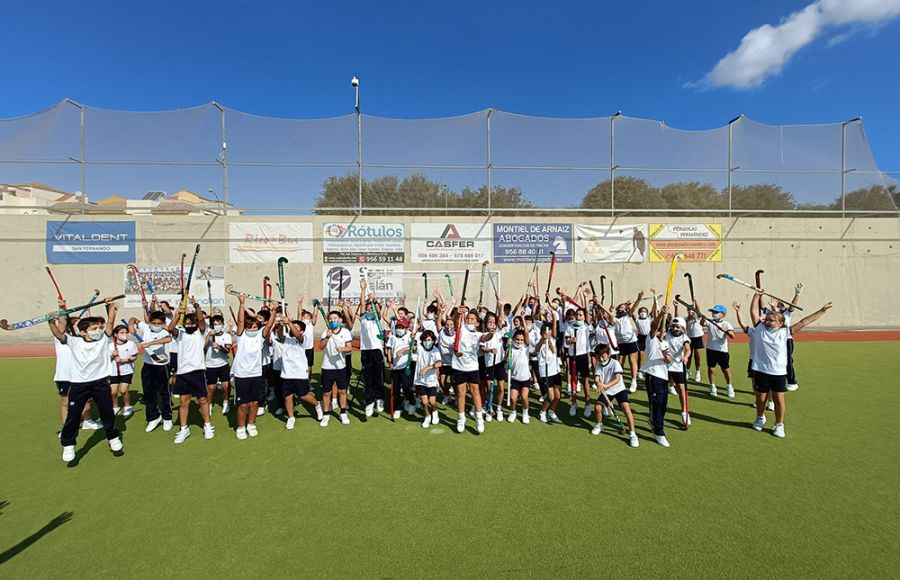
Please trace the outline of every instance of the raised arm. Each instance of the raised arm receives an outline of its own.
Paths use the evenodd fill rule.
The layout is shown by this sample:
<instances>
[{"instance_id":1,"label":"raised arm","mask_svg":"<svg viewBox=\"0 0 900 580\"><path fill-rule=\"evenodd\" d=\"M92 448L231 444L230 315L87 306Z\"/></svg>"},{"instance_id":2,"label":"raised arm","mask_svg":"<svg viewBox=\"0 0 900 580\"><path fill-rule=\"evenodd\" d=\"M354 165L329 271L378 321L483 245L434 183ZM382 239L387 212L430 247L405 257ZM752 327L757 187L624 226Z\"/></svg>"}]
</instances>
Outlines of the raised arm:
<instances>
[{"instance_id":1,"label":"raised arm","mask_svg":"<svg viewBox=\"0 0 900 580\"><path fill-rule=\"evenodd\" d=\"M738 325L745 333L748 331L748 327L744 323L742 319L741 310L741 306L738 302L734 302L732 305L735 311Z\"/></svg>"},{"instance_id":2,"label":"raised arm","mask_svg":"<svg viewBox=\"0 0 900 580\"><path fill-rule=\"evenodd\" d=\"M629 310L630 317L631 315L633 318L644 296L643 289L638 293L637 297Z\"/></svg>"},{"instance_id":3,"label":"raised arm","mask_svg":"<svg viewBox=\"0 0 900 580\"><path fill-rule=\"evenodd\" d=\"M760 305L762 297L763 296L761 292L755 292L751 300L750 311L751 324L755 328L759 323L761 318L760 313Z\"/></svg>"},{"instance_id":4,"label":"raised arm","mask_svg":"<svg viewBox=\"0 0 900 580\"><path fill-rule=\"evenodd\" d=\"M660 331L664 324L667 314L668 305L664 304L659 310L653 321L651 325L651 331L650 329L652 335L657 335Z\"/></svg>"},{"instance_id":5,"label":"raised arm","mask_svg":"<svg viewBox=\"0 0 900 580\"><path fill-rule=\"evenodd\" d=\"M237 322L236 335L241 336L244 330L246 313L245 308L245 303L246 297L243 293L239 297L239 309Z\"/></svg>"},{"instance_id":6,"label":"raised arm","mask_svg":"<svg viewBox=\"0 0 900 580\"><path fill-rule=\"evenodd\" d=\"M791 327L792 332L798 332L807 326L813 323L824 315L833 306L831 302L828 302L818 310L800 320Z\"/></svg>"},{"instance_id":7,"label":"raised arm","mask_svg":"<svg viewBox=\"0 0 900 580\"><path fill-rule=\"evenodd\" d=\"M107 336L112 337L113 335L113 330L116 325L116 317L118 310L118 305L116 301L111 301L106 303L107 316L107 320L105 332Z\"/></svg>"},{"instance_id":8,"label":"raised arm","mask_svg":"<svg viewBox=\"0 0 900 580\"><path fill-rule=\"evenodd\" d=\"M263 330L263 335L264 339L268 339L276 322L276 316L274 311L271 311L269 318L265 327Z\"/></svg>"},{"instance_id":9,"label":"raised arm","mask_svg":"<svg viewBox=\"0 0 900 580\"><path fill-rule=\"evenodd\" d=\"M800 304L799 303L799 298L802 292L803 286L802 282L795 285L795 292L791 302L793 305L787 305L787 309L790 313L794 311L794 305Z\"/></svg>"}]
</instances>

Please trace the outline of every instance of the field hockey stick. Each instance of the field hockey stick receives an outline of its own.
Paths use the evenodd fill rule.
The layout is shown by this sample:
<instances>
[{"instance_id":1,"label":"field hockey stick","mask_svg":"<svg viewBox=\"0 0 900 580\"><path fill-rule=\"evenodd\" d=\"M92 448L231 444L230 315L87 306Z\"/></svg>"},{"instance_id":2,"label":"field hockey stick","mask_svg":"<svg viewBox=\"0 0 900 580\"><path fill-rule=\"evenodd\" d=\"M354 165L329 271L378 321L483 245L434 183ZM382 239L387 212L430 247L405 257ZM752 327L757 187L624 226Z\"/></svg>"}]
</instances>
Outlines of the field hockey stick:
<instances>
[{"instance_id":1,"label":"field hockey stick","mask_svg":"<svg viewBox=\"0 0 900 580\"><path fill-rule=\"evenodd\" d=\"M601 298L600 302L601 304L605 302L605 282L606 276L601 274L600 278L601 290Z\"/></svg>"},{"instance_id":2,"label":"field hockey stick","mask_svg":"<svg viewBox=\"0 0 900 580\"><path fill-rule=\"evenodd\" d=\"M696 311L697 316L703 320L705 320L709 323L712 324L725 334L726 331L720 324L713 320L707 317L698 311ZM680 294L676 294L675 301L680 304L689 309L694 309L694 306L682 300Z\"/></svg>"},{"instance_id":3,"label":"field hockey stick","mask_svg":"<svg viewBox=\"0 0 900 580\"><path fill-rule=\"evenodd\" d=\"M212 315L213 305L213 301L211 285L211 281L207 280L208 299L209 309L209 313L210 317Z\"/></svg>"},{"instance_id":4,"label":"field hockey stick","mask_svg":"<svg viewBox=\"0 0 900 580\"><path fill-rule=\"evenodd\" d=\"M186 253L182 253L180 263L180 275L181 293L184 294L185 288L185 274L184 270L186 255Z\"/></svg>"},{"instance_id":5,"label":"field hockey stick","mask_svg":"<svg viewBox=\"0 0 900 580\"><path fill-rule=\"evenodd\" d=\"M192 259L186 283L187 285L183 292L181 303L182 313L179 320L179 324L183 325L184 317L184 310L186 308L190 291L190 285L193 276L196 260L200 250L200 244L197 244Z\"/></svg>"},{"instance_id":6,"label":"field hockey stick","mask_svg":"<svg viewBox=\"0 0 900 580\"><path fill-rule=\"evenodd\" d=\"M375 319L376 325L378 332L377 339L383 341L385 337L380 317L375 307L374 302L370 302L369 307Z\"/></svg>"},{"instance_id":7,"label":"field hockey stick","mask_svg":"<svg viewBox=\"0 0 900 580\"><path fill-rule=\"evenodd\" d=\"M615 307L614 298L614 286L613 281L611 278L609 282L610 290L610 301L609 305L611 309Z\"/></svg>"},{"instance_id":8,"label":"field hockey stick","mask_svg":"<svg viewBox=\"0 0 900 580\"><path fill-rule=\"evenodd\" d=\"M796 309L803 310L801 307L789 301L764 291L758 287L752 285L729 274L718 274L716 277L720 279L723 278L744 286L756 292L759 292L764 295L775 299Z\"/></svg>"},{"instance_id":9,"label":"field hockey stick","mask_svg":"<svg viewBox=\"0 0 900 580\"><path fill-rule=\"evenodd\" d=\"M513 351L512 342L512 333L506 333L505 336L508 340L507 349L507 363L506 361L507 378L506 401L508 410L511 410L511 400L512 358Z\"/></svg>"},{"instance_id":10,"label":"field hockey stick","mask_svg":"<svg viewBox=\"0 0 900 580\"><path fill-rule=\"evenodd\" d=\"M329 312L331 310L332 306L332 285L329 279L328 284L328 286L326 302Z\"/></svg>"},{"instance_id":11,"label":"field hockey stick","mask_svg":"<svg viewBox=\"0 0 900 580\"><path fill-rule=\"evenodd\" d=\"M339 271L339 275L338 298L338 302L341 303L342 301L343 282L344 276L344 268L341 267Z\"/></svg>"},{"instance_id":12,"label":"field hockey stick","mask_svg":"<svg viewBox=\"0 0 900 580\"><path fill-rule=\"evenodd\" d=\"M135 279L135 282L139 289L141 297L142 303L146 303L147 302L143 284L141 278L140 273L138 269L135 264L131 264L127 266L131 271ZM147 313L149 317L149 303L147 307Z\"/></svg>"},{"instance_id":13,"label":"field hockey stick","mask_svg":"<svg viewBox=\"0 0 900 580\"><path fill-rule=\"evenodd\" d=\"M317 308L323 318L323 320L327 326L328 316L323 307L321 303L318 299L313 299L312 303L313 307Z\"/></svg>"},{"instance_id":14,"label":"field hockey stick","mask_svg":"<svg viewBox=\"0 0 900 580\"><path fill-rule=\"evenodd\" d=\"M499 296L499 291L494 280L492 275L488 271L488 278L490 281L495 294L496 308L499 314L500 305L499 304L500 301Z\"/></svg>"},{"instance_id":15,"label":"field hockey stick","mask_svg":"<svg viewBox=\"0 0 900 580\"><path fill-rule=\"evenodd\" d=\"M761 280L761 276L764 272L764 270L760 269L755 272L755 280L756 286L760 288L762 287Z\"/></svg>"},{"instance_id":16,"label":"field hockey stick","mask_svg":"<svg viewBox=\"0 0 900 580\"><path fill-rule=\"evenodd\" d=\"M106 304L124 298L124 293L104 300L97 304L92 303L71 308L56 311L27 320L10 324L7 319L0 320L0 329L11 331L29 327L42 323L68 316L70 314L93 305Z\"/></svg>"},{"instance_id":17,"label":"field hockey stick","mask_svg":"<svg viewBox=\"0 0 900 580\"><path fill-rule=\"evenodd\" d=\"M600 391L601 396L603 400L603 404L609 409L613 416L619 428L620 433L624 434L626 431L625 427L618 415L610 400L602 387L598 387ZM602 422L602 414L601 416L601 424Z\"/></svg>"},{"instance_id":18,"label":"field hockey stick","mask_svg":"<svg viewBox=\"0 0 900 580\"><path fill-rule=\"evenodd\" d=\"M593 297L596 299L596 291L592 280L588 282L591 290L592 296Z\"/></svg>"},{"instance_id":19,"label":"field hockey stick","mask_svg":"<svg viewBox=\"0 0 900 580\"><path fill-rule=\"evenodd\" d=\"M424 283L424 294L427 300L428 294L428 283L427 272L423 272L422 275Z\"/></svg>"},{"instance_id":20,"label":"field hockey stick","mask_svg":"<svg viewBox=\"0 0 900 580\"><path fill-rule=\"evenodd\" d=\"M100 294L100 290L95 288L93 296L89 300L87 304L81 311L78 315L79 318L83 316L95 303Z\"/></svg>"},{"instance_id":21,"label":"field hockey stick","mask_svg":"<svg viewBox=\"0 0 900 580\"><path fill-rule=\"evenodd\" d=\"M232 306L230 304L229 306L229 310L233 320L234 324L237 325L237 318L235 315L235 313Z\"/></svg>"},{"instance_id":22,"label":"field hockey stick","mask_svg":"<svg viewBox=\"0 0 900 580\"><path fill-rule=\"evenodd\" d=\"M464 281L460 305L465 305L468 281L470 272L469 269L465 269Z\"/></svg>"},{"instance_id":23,"label":"field hockey stick","mask_svg":"<svg viewBox=\"0 0 900 580\"><path fill-rule=\"evenodd\" d=\"M560 287L556 287L556 294L566 302L570 303L572 305L577 309L581 307L574 299L562 292Z\"/></svg>"},{"instance_id":24,"label":"field hockey stick","mask_svg":"<svg viewBox=\"0 0 900 580\"><path fill-rule=\"evenodd\" d=\"M696 302L694 291L692 276L689 272L684 273L684 277L688 279L689 288L691 300L692 304ZM678 299L678 295L676 295L676 300Z\"/></svg>"},{"instance_id":25,"label":"field hockey stick","mask_svg":"<svg viewBox=\"0 0 900 580\"><path fill-rule=\"evenodd\" d=\"M58 295L59 301L64 301L64 298L56 279L51 270L49 266L46 266L45 268L56 290Z\"/></svg>"},{"instance_id":26,"label":"field hockey stick","mask_svg":"<svg viewBox=\"0 0 900 580\"><path fill-rule=\"evenodd\" d=\"M556 255L554 251L550 253L551 258L549 270L547 286L546 291L549 295L556 262Z\"/></svg>"},{"instance_id":27,"label":"field hockey stick","mask_svg":"<svg viewBox=\"0 0 900 580\"><path fill-rule=\"evenodd\" d=\"M677 269L678 261L684 258L683 254L678 253L674 255L671 264L667 285L664 304L669 304L671 297L672 288L674 281L675 276Z\"/></svg>"},{"instance_id":28,"label":"field hockey stick","mask_svg":"<svg viewBox=\"0 0 900 580\"><path fill-rule=\"evenodd\" d=\"M453 292L453 287L452 280L450 274L445 274L445 276L447 280L449 289L450 296L452 299L454 295Z\"/></svg>"},{"instance_id":29,"label":"field hockey stick","mask_svg":"<svg viewBox=\"0 0 900 580\"><path fill-rule=\"evenodd\" d=\"M234 290L233 284L229 284L225 286L225 293L238 297L242 295L249 300L264 302L268 302L270 300L263 296L252 295Z\"/></svg>"},{"instance_id":30,"label":"field hockey stick","mask_svg":"<svg viewBox=\"0 0 900 580\"><path fill-rule=\"evenodd\" d=\"M481 269L480 284L478 305L483 305L483 295L485 284L486 268L488 264L488 261L483 261Z\"/></svg>"}]
</instances>

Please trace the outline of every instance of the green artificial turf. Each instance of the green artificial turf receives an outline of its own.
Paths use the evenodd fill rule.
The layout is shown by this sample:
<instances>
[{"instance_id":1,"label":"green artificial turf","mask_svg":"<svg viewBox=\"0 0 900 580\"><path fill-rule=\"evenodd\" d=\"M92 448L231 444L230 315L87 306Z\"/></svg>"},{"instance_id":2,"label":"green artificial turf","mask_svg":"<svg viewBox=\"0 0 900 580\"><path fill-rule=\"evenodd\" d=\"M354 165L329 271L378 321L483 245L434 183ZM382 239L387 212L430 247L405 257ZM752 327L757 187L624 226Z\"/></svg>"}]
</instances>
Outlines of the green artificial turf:
<instances>
[{"instance_id":1,"label":"green artificial turf","mask_svg":"<svg viewBox=\"0 0 900 580\"><path fill-rule=\"evenodd\" d=\"M350 427L335 420L324 430L304 410L293 432L271 414L259 420L260 437L240 442L216 405L216 439L204 441L195 411L191 437L180 447L171 443L175 431L146 433L142 404L130 420L117 419L124 432L125 456L112 457L101 432L80 431L78 465L66 467L59 459L57 401L50 360L0 360L0 406L4 413L0 480L0 577L6 578L335 576L386 577L560 576L595 577L888 577L900 570L896 540L900 537L897 418L900 396L892 369L897 343L799 344L796 355L801 390L789 394L785 440L751 430L751 396L744 372L736 372L737 399L709 399L705 386L691 384L693 425L688 433L678 429L675 397L670 398L669 449L658 447L649 436L644 392L633 395L642 447L632 450L614 428L597 437L588 435L593 421L570 419L564 402L560 408L565 425L489 423L484 435L476 436L472 420L463 436L445 419L439 427L423 430L417 418L393 423L383 416L365 421L355 406ZM746 366L746 345L735 345L733 357L736 371Z\"/></svg>"}]
</instances>

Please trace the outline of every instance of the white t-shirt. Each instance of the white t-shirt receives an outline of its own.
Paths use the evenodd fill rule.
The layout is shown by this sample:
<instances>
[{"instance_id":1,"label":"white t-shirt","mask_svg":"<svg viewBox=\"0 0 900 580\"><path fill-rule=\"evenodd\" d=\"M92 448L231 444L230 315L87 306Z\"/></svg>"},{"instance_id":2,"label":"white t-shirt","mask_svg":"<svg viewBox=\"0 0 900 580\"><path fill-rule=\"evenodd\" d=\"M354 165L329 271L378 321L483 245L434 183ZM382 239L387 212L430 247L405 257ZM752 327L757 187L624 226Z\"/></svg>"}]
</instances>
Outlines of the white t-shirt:
<instances>
[{"instance_id":1,"label":"white t-shirt","mask_svg":"<svg viewBox=\"0 0 900 580\"><path fill-rule=\"evenodd\" d=\"M157 345L145 348L144 357L144 365L155 365L160 366L168 364L169 359L168 354L170 351L167 347L172 341L164 345ZM139 322L136 330L144 343L162 339L171 335L167 331L164 327L157 332L152 331L150 325L145 322ZM161 360L158 362L153 360L154 356Z\"/></svg>"},{"instance_id":2,"label":"white t-shirt","mask_svg":"<svg viewBox=\"0 0 900 580\"><path fill-rule=\"evenodd\" d=\"M563 322L561 334L565 338L569 336L569 332L574 328L573 322L568 320ZM564 347L568 356L574 356L574 345L569 345L567 341L564 340Z\"/></svg>"},{"instance_id":3,"label":"white t-shirt","mask_svg":"<svg viewBox=\"0 0 900 580\"><path fill-rule=\"evenodd\" d=\"M489 368L506 361L505 360L505 351L503 345L503 336L500 332L495 331L491 339L482 344L482 348L489 350L496 350L496 353L490 352L484 353L485 365Z\"/></svg>"},{"instance_id":4,"label":"white t-shirt","mask_svg":"<svg viewBox=\"0 0 900 580\"><path fill-rule=\"evenodd\" d=\"M648 316L644 318L638 317L635 320L637 327L637 331L639 335L645 336L650 334L650 330L652 322L652 317Z\"/></svg>"},{"instance_id":5,"label":"white t-shirt","mask_svg":"<svg viewBox=\"0 0 900 580\"><path fill-rule=\"evenodd\" d=\"M525 347L518 349L510 345L511 352L510 361L510 379L518 381L530 381L531 378L530 371L528 351Z\"/></svg>"},{"instance_id":6,"label":"white t-shirt","mask_svg":"<svg viewBox=\"0 0 900 580\"><path fill-rule=\"evenodd\" d=\"M530 328L526 333L526 339L528 354L531 359L536 359L537 355L535 348L540 339L541 331L541 323L534 321Z\"/></svg>"},{"instance_id":7,"label":"white t-shirt","mask_svg":"<svg viewBox=\"0 0 900 580\"><path fill-rule=\"evenodd\" d=\"M617 379L616 383L608 387L605 392L608 397L614 396L625 389L625 385L622 379L623 369L618 361L610 356L606 364L598 363L595 369L595 374L603 384L607 384Z\"/></svg>"},{"instance_id":8,"label":"white t-shirt","mask_svg":"<svg viewBox=\"0 0 900 580\"><path fill-rule=\"evenodd\" d=\"M55 372L53 380L63 382L71 380L72 368L73 361L71 348L64 344L54 337L54 343L56 359L55 366Z\"/></svg>"},{"instance_id":9,"label":"white t-shirt","mask_svg":"<svg viewBox=\"0 0 900 580\"><path fill-rule=\"evenodd\" d=\"M440 352L442 361L442 365L450 365L453 357L453 351L455 340L455 332L448 333L444 330L443 330L437 334L438 340L438 348Z\"/></svg>"},{"instance_id":10,"label":"white t-shirt","mask_svg":"<svg viewBox=\"0 0 900 580\"><path fill-rule=\"evenodd\" d=\"M281 350L277 348L278 338L273 328L273 332L270 335L269 351L271 358L272 369L279 372L282 370L282 362L281 358L282 354ZM286 330L286 334L290 333Z\"/></svg>"},{"instance_id":11,"label":"white t-shirt","mask_svg":"<svg viewBox=\"0 0 900 580\"><path fill-rule=\"evenodd\" d=\"M785 326L773 332L768 331L761 321L757 326L748 329L748 334L750 338L750 350L752 362L752 370L772 375L780 376L787 374L787 341L790 334L789 328Z\"/></svg>"},{"instance_id":12,"label":"white t-shirt","mask_svg":"<svg viewBox=\"0 0 900 580\"><path fill-rule=\"evenodd\" d=\"M233 374L236 378L249 378L262 376L262 363L264 346L263 341L262 331L258 331L257 335L252 337L248 336L246 330L243 334L235 336L236 351L232 368Z\"/></svg>"},{"instance_id":13,"label":"white t-shirt","mask_svg":"<svg viewBox=\"0 0 900 580\"><path fill-rule=\"evenodd\" d=\"M393 334L388 338L386 347L391 350L391 366L392 370L402 370L406 368L408 361L410 342L409 330L403 337L398 337Z\"/></svg>"},{"instance_id":14,"label":"white t-shirt","mask_svg":"<svg viewBox=\"0 0 900 580\"><path fill-rule=\"evenodd\" d=\"M668 367L664 359L663 354L664 344L657 337L648 335L645 345L645 361L640 370L645 374L649 374L655 377L666 380L668 379ZM665 344L665 348L669 347Z\"/></svg>"},{"instance_id":15,"label":"white t-shirt","mask_svg":"<svg viewBox=\"0 0 900 580\"><path fill-rule=\"evenodd\" d=\"M178 334L174 338L174 342L178 342L178 349L177 374L183 374L199 370L205 370L205 364L206 358L204 350L205 337L199 330L189 334L182 329L177 329Z\"/></svg>"},{"instance_id":16,"label":"white t-shirt","mask_svg":"<svg viewBox=\"0 0 900 580\"><path fill-rule=\"evenodd\" d=\"M566 338L575 338L574 351L575 356L583 355L588 353L590 348L590 338L589 327L587 323L583 323L580 327L573 325L568 329L566 331Z\"/></svg>"},{"instance_id":17,"label":"white t-shirt","mask_svg":"<svg viewBox=\"0 0 900 580\"><path fill-rule=\"evenodd\" d=\"M669 352L672 357L672 361L668 366L668 370L674 372L684 372L683 360L685 348L685 344L689 344L690 340L686 333L676 336L667 333L665 340L669 346Z\"/></svg>"},{"instance_id":18,"label":"white t-shirt","mask_svg":"<svg viewBox=\"0 0 900 580\"><path fill-rule=\"evenodd\" d=\"M422 319L420 325L422 331L426 330L430 330L437 335L437 325L434 319L430 319L426 317Z\"/></svg>"},{"instance_id":19,"label":"white t-shirt","mask_svg":"<svg viewBox=\"0 0 900 580\"><path fill-rule=\"evenodd\" d=\"M138 356L138 349L134 342L128 341L122 344L115 343L115 339L111 339L110 344L110 376L123 376L134 373L134 363L121 363L117 365L111 356L117 351L120 359L126 359Z\"/></svg>"},{"instance_id":20,"label":"white t-shirt","mask_svg":"<svg viewBox=\"0 0 900 580\"><path fill-rule=\"evenodd\" d=\"M328 338L324 351L321 369L325 370L341 370L346 368L345 353L338 351L352 341L352 335L345 327L341 327L337 333L334 333L330 330L326 330L322 338Z\"/></svg>"},{"instance_id":21,"label":"white t-shirt","mask_svg":"<svg viewBox=\"0 0 900 580\"><path fill-rule=\"evenodd\" d=\"M469 372L478 370L478 352L480 349L480 339L483 334L477 331L471 332L462 327L460 337L459 350L463 356L458 358L454 352L451 363L454 370Z\"/></svg>"},{"instance_id":22,"label":"white t-shirt","mask_svg":"<svg viewBox=\"0 0 900 580\"><path fill-rule=\"evenodd\" d=\"M292 335L286 334L283 341L274 342L275 349L279 352L282 363L281 372L282 379L309 379L309 371L305 351L303 344L308 334L304 332L303 343Z\"/></svg>"},{"instance_id":23,"label":"white t-shirt","mask_svg":"<svg viewBox=\"0 0 900 580\"><path fill-rule=\"evenodd\" d=\"M104 332L99 340L89 342L80 336L67 336L65 344L70 348L72 355L72 363L70 379L71 383L86 383L108 378L111 347L111 337Z\"/></svg>"},{"instance_id":24,"label":"white t-shirt","mask_svg":"<svg viewBox=\"0 0 900 580\"><path fill-rule=\"evenodd\" d=\"M633 343L637 341L637 337L631 316L627 315L622 317L617 317L614 319L615 329L615 337L618 344Z\"/></svg>"},{"instance_id":25,"label":"white t-shirt","mask_svg":"<svg viewBox=\"0 0 900 580\"><path fill-rule=\"evenodd\" d=\"M441 360L441 354L438 348L434 347L430 351L423 348L418 348L415 356L416 366L416 375L414 381L414 385L421 385L426 387L433 388L438 386L437 370L432 368L422 374L419 370L432 365Z\"/></svg>"},{"instance_id":26,"label":"white t-shirt","mask_svg":"<svg viewBox=\"0 0 900 580\"><path fill-rule=\"evenodd\" d=\"M552 339L545 342L538 353L538 373L541 378L552 377L560 373L560 361L557 353L551 351L551 347Z\"/></svg>"},{"instance_id":27,"label":"white t-shirt","mask_svg":"<svg viewBox=\"0 0 900 580\"><path fill-rule=\"evenodd\" d=\"M207 333L212 335L206 355L206 368L220 368L229 364L229 355L231 347L233 343L231 335L225 331L220 335L216 335L211 332Z\"/></svg>"},{"instance_id":28,"label":"white t-shirt","mask_svg":"<svg viewBox=\"0 0 900 580\"><path fill-rule=\"evenodd\" d=\"M360 350L380 350L384 348L384 341L378 338L379 331L376 320L367 320L364 312L360 319Z\"/></svg>"},{"instance_id":29,"label":"white t-shirt","mask_svg":"<svg viewBox=\"0 0 900 580\"><path fill-rule=\"evenodd\" d=\"M708 324L708 342L706 346L708 350L712 350L722 352L728 352L728 335L711 322ZM727 320L723 320L717 323L723 330L734 330L734 328Z\"/></svg>"},{"instance_id":30,"label":"white t-shirt","mask_svg":"<svg viewBox=\"0 0 900 580\"><path fill-rule=\"evenodd\" d=\"M315 348L314 340L315 330L314 326L311 320L308 321L304 320L305 328L303 334L303 341L302 345L304 350L309 350Z\"/></svg>"},{"instance_id":31,"label":"white t-shirt","mask_svg":"<svg viewBox=\"0 0 900 580\"><path fill-rule=\"evenodd\" d=\"M596 327L594 336L595 338L594 345L604 344L608 346L610 350L609 351L611 356L614 356L618 354L618 343L615 331L615 329L611 327L603 327L607 323L604 321L599 321ZM610 338L612 342L610 345Z\"/></svg>"},{"instance_id":32,"label":"white t-shirt","mask_svg":"<svg viewBox=\"0 0 900 580\"><path fill-rule=\"evenodd\" d=\"M704 336L704 328L699 318L690 318L689 316L686 320L686 329L685 334L690 338L699 338Z\"/></svg>"},{"instance_id":33,"label":"white t-shirt","mask_svg":"<svg viewBox=\"0 0 900 580\"><path fill-rule=\"evenodd\" d=\"M166 353L179 353L179 344L174 340L165 345ZM168 327L173 317L168 316L165 321L165 327Z\"/></svg>"}]
</instances>

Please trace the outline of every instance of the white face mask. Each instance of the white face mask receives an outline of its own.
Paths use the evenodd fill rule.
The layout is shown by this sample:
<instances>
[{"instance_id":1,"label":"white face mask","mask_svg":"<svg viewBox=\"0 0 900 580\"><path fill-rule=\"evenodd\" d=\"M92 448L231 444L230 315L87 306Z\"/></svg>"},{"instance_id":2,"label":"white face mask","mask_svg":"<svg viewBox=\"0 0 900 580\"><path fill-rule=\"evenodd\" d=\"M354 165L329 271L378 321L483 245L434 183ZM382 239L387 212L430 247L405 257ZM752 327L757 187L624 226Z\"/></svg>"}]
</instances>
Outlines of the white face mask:
<instances>
[{"instance_id":1,"label":"white face mask","mask_svg":"<svg viewBox=\"0 0 900 580\"><path fill-rule=\"evenodd\" d=\"M466 330L470 332L474 332L476 328L476 325L471 323L466 323L465 326Z\"/></svg>"},{"instance_id":2,"label":"white face mask","mask_svg":"<svg viewBox=\"0 0 900 580\"><path fill-rule=\"evenodd\" d=\"M395 334L398 338L402 337L407 333L406 329L402 328L396 328L395 330Z\"/></svg>"},{"instance_id":3,"label":"white face mask","mask_svg":"<svg viewBox=\"0 0 900 580\"><path fill-rule=\"evenodd\" d=\"M100 339L104 335L104 331L101 327L100 329L94 329L87 332L88 338L95 341Z\"/></svg>"},{"instance_id":4,"label":"white face mask","mask_svg":"<svg viewBox=\"0 0 900 580\"><path fill-rule=\"evenodd\" d=\"M153 332L160 332L163 328L163 326L161 325L150 324L150 330Z\"/></svg>"},{"instance_id":5,"label":"white face mask","mask_svg":"<svg viewBox=\"0 0 900 580\"><path fill-rule=\"evenodd\" d=\"M253 338L257 336L259 333L259 331L258 330L254 330L252 331L248 330L244 332L249 338Z\"/></svg>"},{"instance_id":6,"label":"white face mask","mask_svg":"<svg viewBox=\"0 0 900 580\"><path fill-rule=\"evenodd\" d=\"M216 334L220 334L224 332L224 326L218 325L217 325L213 327L213 329Z\"/></svg>"}]
</instances>

